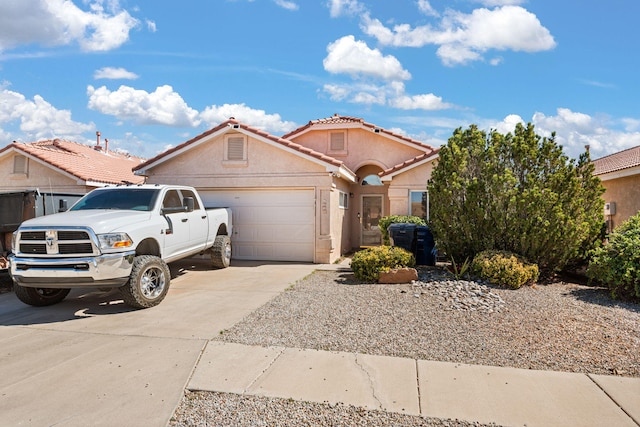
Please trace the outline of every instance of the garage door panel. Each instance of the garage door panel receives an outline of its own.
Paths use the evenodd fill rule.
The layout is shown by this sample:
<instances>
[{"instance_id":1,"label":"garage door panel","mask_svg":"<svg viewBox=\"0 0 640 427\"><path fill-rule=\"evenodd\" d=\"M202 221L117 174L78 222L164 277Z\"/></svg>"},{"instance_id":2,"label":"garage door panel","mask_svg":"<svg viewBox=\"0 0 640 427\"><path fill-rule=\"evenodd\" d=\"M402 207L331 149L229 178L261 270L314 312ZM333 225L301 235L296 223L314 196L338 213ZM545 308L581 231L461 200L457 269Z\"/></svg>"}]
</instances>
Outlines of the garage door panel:
<instances>
[{"instance_id":1,"label":"garage door panel","mask_svg":"<svg viewBox=\"0 0 640 427\"><path fill-rule=\"evenodd\" d=\"M233 258L240 259L286 261L314 261L315 225L315 190L244 190L222 191L200 191L205 206L226 206L231 208L233 213L233 234L232 238Z\"/></svg>"}]
</instances>

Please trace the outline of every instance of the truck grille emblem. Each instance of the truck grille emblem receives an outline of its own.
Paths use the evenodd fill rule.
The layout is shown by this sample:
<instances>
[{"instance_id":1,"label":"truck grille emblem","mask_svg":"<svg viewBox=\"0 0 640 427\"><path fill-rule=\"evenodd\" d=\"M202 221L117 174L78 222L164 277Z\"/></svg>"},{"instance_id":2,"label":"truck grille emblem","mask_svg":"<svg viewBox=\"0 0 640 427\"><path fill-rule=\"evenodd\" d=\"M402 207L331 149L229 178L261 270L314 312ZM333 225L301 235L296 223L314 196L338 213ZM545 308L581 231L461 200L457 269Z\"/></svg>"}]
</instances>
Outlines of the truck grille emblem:
<instances>
[{"instance_id":1,"label":"truck grille emblem","mask_svg":"<svg viewBox=\"0 0 640 427\"><path fill-rule=\"evenodd\" d=\"M46 236L45 241L46 239L47 246L52 247L54 246L56 239L56 232L52 230L47 230L46 232Z\"/></svg>"}]
</instances>

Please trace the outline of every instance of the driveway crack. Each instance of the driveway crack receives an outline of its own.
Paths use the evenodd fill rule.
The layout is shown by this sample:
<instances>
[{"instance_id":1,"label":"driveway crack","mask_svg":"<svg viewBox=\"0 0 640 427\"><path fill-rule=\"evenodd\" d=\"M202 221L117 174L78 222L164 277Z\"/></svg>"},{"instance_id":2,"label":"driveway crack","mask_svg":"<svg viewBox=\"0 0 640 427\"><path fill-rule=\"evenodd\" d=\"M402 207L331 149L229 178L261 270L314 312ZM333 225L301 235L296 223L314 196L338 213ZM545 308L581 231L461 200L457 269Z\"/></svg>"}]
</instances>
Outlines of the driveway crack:
<instances>
[{"instance_id":1,"label":"driveway crack","mask_svg":"<svg viewBox=\"0 0 640 427\"><path fill-rule=\"evenodd\" d=\"M267 371L271 369L271 368L281 356L282 356L286 349L286 347L280 347L280 351L279 352L271 361L268 366L265 367L247 387L243 390L243 394L248 394L250 390L253 386ZM277 348L279 347L274 347Z\"/></svg>"},{"instance_id":2,"label":"driveway crack","mask_svg":"<svg viewBox=\"0 0 640 427\"><path fill-rule=\"evenodd\" d=\"M368 380L370 389L371 389L371 393L373 397L377 403L380 409L384 409L381 401L377 395L376 394L376 388L375 388L373 379L369 371L361 364L357 353L355 353L355 362L358 367L366 376Z\"/></svg>"}]
</instances>

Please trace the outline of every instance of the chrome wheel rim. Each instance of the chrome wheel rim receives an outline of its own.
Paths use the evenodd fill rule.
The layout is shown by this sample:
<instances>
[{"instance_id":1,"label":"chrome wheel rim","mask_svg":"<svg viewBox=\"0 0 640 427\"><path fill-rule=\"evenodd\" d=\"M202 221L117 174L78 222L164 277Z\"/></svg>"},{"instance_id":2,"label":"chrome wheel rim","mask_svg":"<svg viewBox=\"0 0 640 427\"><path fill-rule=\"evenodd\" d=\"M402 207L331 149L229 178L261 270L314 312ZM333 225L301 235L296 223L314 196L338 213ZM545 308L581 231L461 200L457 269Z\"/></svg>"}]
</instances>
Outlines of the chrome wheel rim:
<instances>
[{"instance_id":1,"label":"chrome wheel rim","mask_svg":"<svg viewBox=\"0 0 640 427\"><path fill-rule=\"evenodd\" d=\"M164 272L159 268L155 267L151 267L145 270L141 278L141 291L145 298L150 299L154 299L158 297L162 294L165 287L165 277Z\"/></svg>"}]
</instances>

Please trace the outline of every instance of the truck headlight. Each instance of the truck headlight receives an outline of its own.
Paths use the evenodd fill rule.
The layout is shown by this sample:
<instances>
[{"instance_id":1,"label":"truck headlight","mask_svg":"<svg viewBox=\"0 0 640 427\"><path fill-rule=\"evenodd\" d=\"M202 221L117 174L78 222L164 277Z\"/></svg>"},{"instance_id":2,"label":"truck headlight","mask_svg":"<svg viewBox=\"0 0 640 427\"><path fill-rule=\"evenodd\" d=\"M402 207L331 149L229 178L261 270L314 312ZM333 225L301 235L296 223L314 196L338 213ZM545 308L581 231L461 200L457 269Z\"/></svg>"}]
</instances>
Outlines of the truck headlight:
<instances>
[{"instance_id":1,"label":"truck headlight","mask_svg":"<svg viewBox=\"0 0 640 427\"><path fill-rule=\"evenodd\" d=\"M125 248L132 247L133 243L129 236L125 233L109 233L105 234L99 234L98 237L100 243L100 247L102 250L113 249Z\"/></svg>"}]
</instances>

